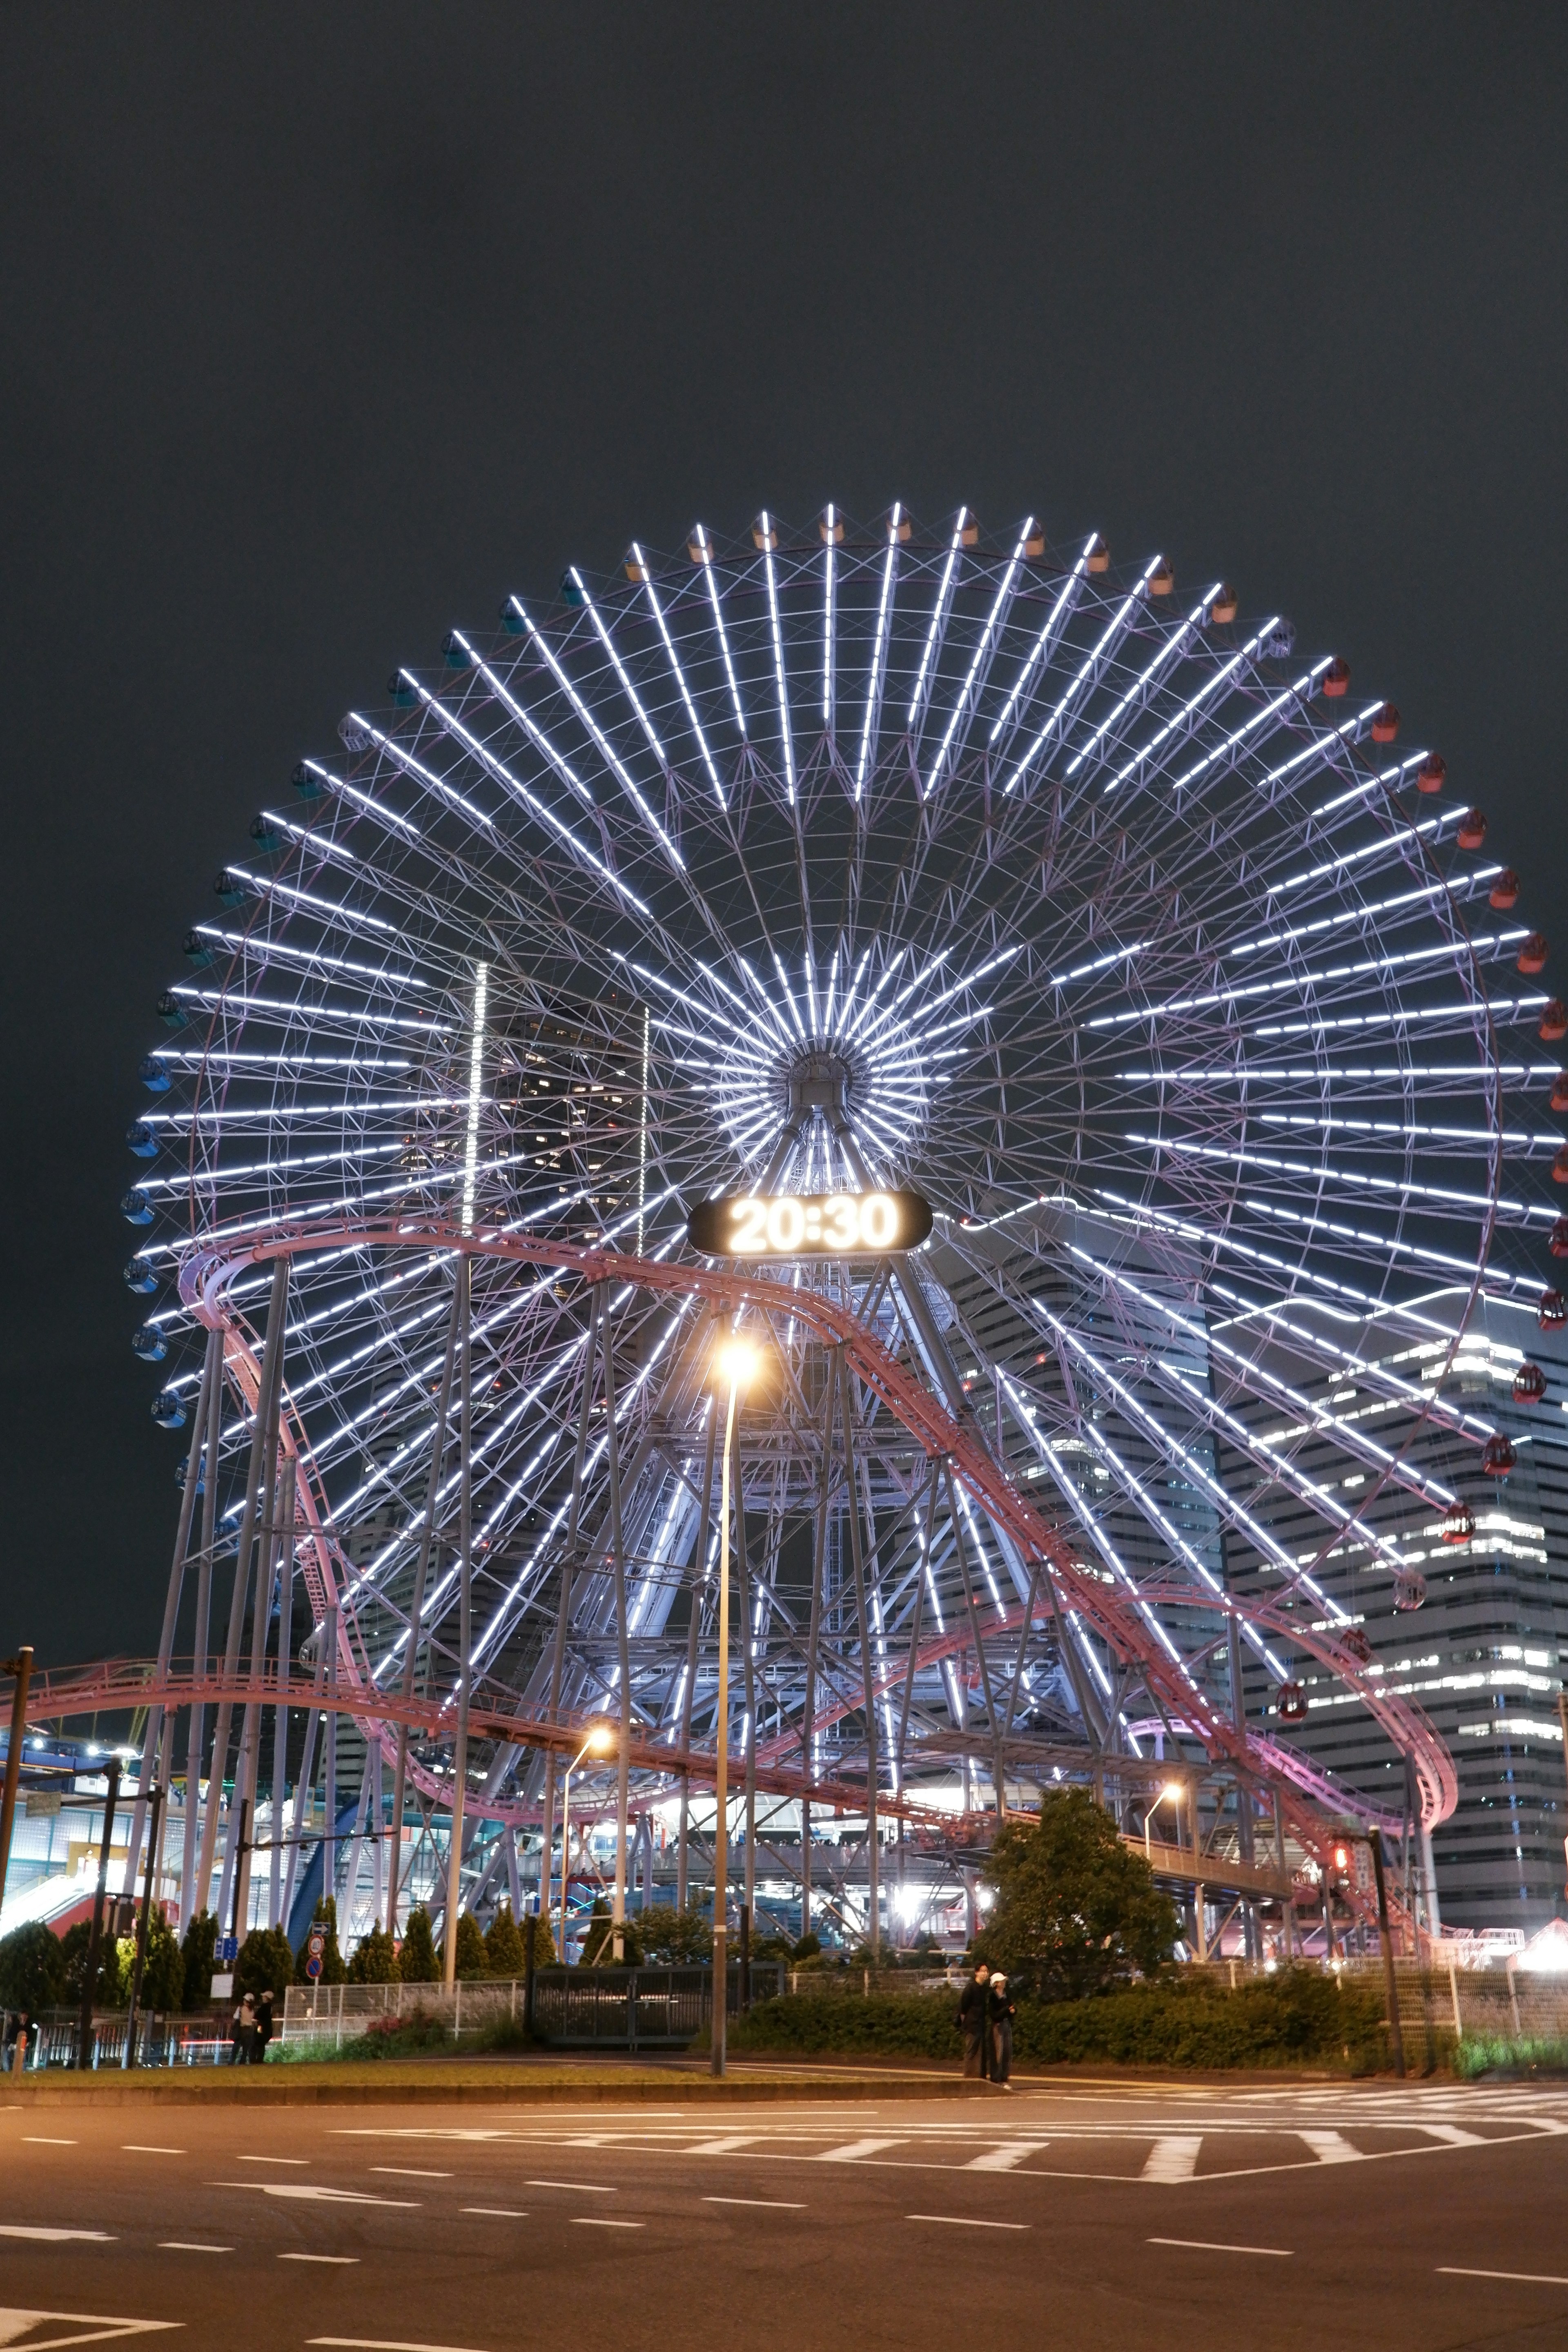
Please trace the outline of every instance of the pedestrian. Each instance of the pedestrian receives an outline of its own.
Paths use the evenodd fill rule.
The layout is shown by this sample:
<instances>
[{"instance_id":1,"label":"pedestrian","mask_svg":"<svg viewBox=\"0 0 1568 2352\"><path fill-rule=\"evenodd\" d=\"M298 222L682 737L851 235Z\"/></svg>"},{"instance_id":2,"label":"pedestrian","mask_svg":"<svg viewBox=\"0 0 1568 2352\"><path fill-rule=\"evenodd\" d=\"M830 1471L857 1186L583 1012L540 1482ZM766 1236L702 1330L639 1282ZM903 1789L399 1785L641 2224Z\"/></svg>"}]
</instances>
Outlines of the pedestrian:
<instances>
[{"instance_id":1,"label":"pedestrian","mask_svg":"<svg viewBox=\"0 0 1568 2352\"><path fill-rule=\"evenodd\" d=\"M992 2056L992 2079L1001 2087L1011 2092L1010 2075L1013 2050L1013 2021L1016 2012L1016 2005L1009 1996L1005 1973L996 1972L991 1978L989 1991L989 2017Z\"/></svg>"},{"instance_id":2,"label":"pedestrian","mask_svg":"<svg viewBox=\"0 0 1568 2352\"><path fill-rule=\"evenodd\" d=\"M256 2004L256 2031L254 2063L264 2063L268 2046L274 2032L274 1993L271 1988L264 1988Z\"/></svg>"},{"instance_id":3,"label":"pedestrian","mask_svg":"<svg viewBox=\"0 0 1568 2352\"><path fill-rule=\"evenodd\" d=\"M983 2080L988 2072L989 2042L988 2013L990 1972L987 1965L981 1961L975 1968L971 1980L963 1989L958 2007L958 2023L963 2038L963 2077Z\"/></svg>"},{"instance_id":4,"label":"pedestrian","mask_svg":"<svg viewBox=\"0 0 1568 2352\"><path fill-rule=\"evenodd\" d=\"M6 2071L18 2076L25 2070L28 2040L29 2014L25 2009L12 2013L8 2019L5 2034Z\"/></svg>"},{"instance_id":5,"label":"pedestrian","mask_svg":"<svg viewBox=\"0 0 1568 2352\"><path fill-rule=\"evenodd\" d=\"M247 1993L234 2013L231 2062L235 2066L250 2063L254 2053L256 2036L256 2019L253 1995Z\"/></svg>"}]
</instances>

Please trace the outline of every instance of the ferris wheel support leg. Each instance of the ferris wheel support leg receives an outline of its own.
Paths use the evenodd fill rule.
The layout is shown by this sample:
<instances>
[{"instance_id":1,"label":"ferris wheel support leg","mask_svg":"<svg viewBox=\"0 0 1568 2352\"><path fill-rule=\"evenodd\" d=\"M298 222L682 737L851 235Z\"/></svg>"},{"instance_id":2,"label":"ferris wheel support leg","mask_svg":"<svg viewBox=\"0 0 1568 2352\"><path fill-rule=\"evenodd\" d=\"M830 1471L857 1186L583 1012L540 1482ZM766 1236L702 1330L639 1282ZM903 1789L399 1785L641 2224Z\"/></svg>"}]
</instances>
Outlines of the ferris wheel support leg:
<instances>
[{"instance_id":1,"label":"ferris wheel support leg","mask_svg":"<svg viewBox=\"0 0 1568 2352\"><path fill-rule=\"evenodd\" d=\"M689 1753L703 1585L706 1580L711 1515L714 1457L717 1434L717 1406L710 1397L707 1412L699 1525L691 1562L691 1593L679 1741L683 1756ZM689 1903L690 1818L689 1811L689 1771L681 1774L681 1802L678 1859L677 1908L683 1912ZM717 1317L709 1317L709 1330L716 1327Z\"/></svg>"},{"instance_id":2,"label":"ferris wheel support leg","mask_svg":"<svg viewBox=\"0 0 1568 2352\"><path fill-rule=\"evenodd\" d=\"M803 1772L808 1787L813 1774L816 1672L823 1598L827 1572L826 1520L832 1476L832 1447L836 1387L839 1372L839 1348L828 1349L813 1558L813 1581L808 1630L801 1733ZM810 1805L803 1797L801 1819L801 1933L803 1939L811 1933L812 1879Z\"/></svg>"},{"instance_id":3,"label":"ferris wheel support leg","mask_svg":"<svg viewBox=\"0 0 1568 2352\"><path fill-rule=\"evenodd\" d=\"M862 1663L862 1687L867 1744L868 1941L875 1962L880 1942L879 1847L878 1811L879 1748L875 1696L875 1674L870 1644L861 1524L861 1499L854 1454L850 1381L847 1374L841 1379L840 1392L847 1496L847 1512L849 1525L857 1614L857 1628Z\"/></svg>"},{"instance_id":4,"label":"ferris wheel support leg","mask_svg":"<svg viewBox=\"0 0 1568 2352\"><path fill-rule=\"evenodd\" d=\"M458 1325L458 1287L455 1281L453 1302L448 1319L443 1367L432 1445L425 1511L409 1615L402 1685L405 1700L412 1696L422 1630L422 1617L440 1482L440 1472L446 1451L453 1372ZM395 1937L398 1889L395 1858L400 1854L405 1797L408 1732L406 1723L398 1727L393 1796L391 1849L395 1864L390 1874L386 1932Z\"/></svg>"},{"instance_id":5,"label":"ferris wheel support leg","mask_svg":"<svg viewBox=\"0 0 1568 2352\"><path fill-rule=\"evenodd\" d=\"M206 1415L203 1512L192 1654L199 1667L205 1667L209 1646L213 1549L216 1526L217 1465L221 1436L225 1380L222 1330L218 1331L217 1366ZM180 1900L180 1923L183 1933L194 1915L200 1815L200 1793L205 1724L205 1705L193 1703L187 1726L184 1813Z\"/></svg>"},{"instance_id":6,"label":"ferris wheel support leg","mask_svg":"<svg viewBox=\"0 0 1568 2352\"><path fill-rule=\"evenodd\" d=\"M268 1480L266 1510L258 1531L255 1594L252 1610L251 1680L253 1688L262 1680L277 1577L286 1478L279 1451L277 1418L279 1398L274 1397L274 1418L266 1455ZM250 1885L258 1811L259 1770L262 1741L262 1706L254 1698L246 1704L241 1743L241 1765L236 1779L251 1824L251 1835L238 1860L238 1916L243 1930L248 1928Z\"/></svg>"},{"instance_id":7,"label":"ferris wheel support leg","mask_svg":"<svg viewBox=\"0 0 1568 2352\"><path fill-rule=\"evenodd\" d=\"M606 1301L601 1311L600 1327L604 1372L606 1433L605 1449L620 1696L620 1730L617 1743L616 1852L613 1903L614 1954L617 1965L624 1958L627 1861L630 1743L632 1736L629 1648L621 1506L621 1487L612 1334Z\"/></svg>"},{"instance_id":8,"label":"ferris wheel support leg","mask_svg":"<svg viewBox=\"0 0 1568 2352\"><path fill-rule=\"evenodd\" d=\"M458 1267L458 1297L460 1413L459 1500L459 1683L458 1721L454 1746L444 1942L444 1985L450 1991L456 1985L457 1933L461 1900L461 1871L471 1678L471 1458L472 1398L471 1389L470 1256L464 1252Z\"/></svg>"},{"instance_id":9,"label":"ferris wheel support leg","mask_svg":"<svg viewBox=\"0 0 1568 2352\"><path fill-rule=\"evenodd\" d=\"M271 1848L268 1859L268 1928L275 1930L279 1926L283 1851L283 1808L287 1762L294 1560L295 1459L291 1454L284 1465L279 1517L281 1535L279 1591L278 1700L274 1709Z\"/></svg>"},{"instance_id":10,"label":"ferris wheel support leg","mask_svg":"<svg viewBox=\"0 0 1568 2352\"><path fill-rule=\"evenodd\" d=\"M754 1603L749 1570L744 1496L742 1475L738 1413L735 1427L732 1476L735 1497L736 1559L742 1634L743 1692L747 1723L743 1803L745 1828L744 1897L747 1919L754 1920L755 1857L755 1738L756 1718L754 1685Z\"/></svg>"}]
</instances>

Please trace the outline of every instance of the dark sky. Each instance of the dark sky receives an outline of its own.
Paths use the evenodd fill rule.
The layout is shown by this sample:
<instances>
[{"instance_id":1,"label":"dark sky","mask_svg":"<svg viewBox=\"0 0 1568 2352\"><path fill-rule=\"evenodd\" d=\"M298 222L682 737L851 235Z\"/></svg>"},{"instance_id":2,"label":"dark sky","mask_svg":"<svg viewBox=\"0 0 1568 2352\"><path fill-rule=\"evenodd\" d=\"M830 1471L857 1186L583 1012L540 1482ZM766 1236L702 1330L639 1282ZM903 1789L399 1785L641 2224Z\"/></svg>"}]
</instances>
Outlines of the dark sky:
<instances>
[{"instance_id":1,"label":"dark sky","mask_svg":"<svg viewBox=\"0 0 1568 2352\"><path fill-rule=\"evenodd\" d=\"M486 625L509 588L551 592L566 560L607 568L633 536L669 546L698 515L728 535L764 504L803 520L831 498L865 518L900 497L930 521L966 500L995 530L1034 509L1058 541L1100 526L1120 555L1164 549L1179 576L1226 574L1391 697L1492 820L1489 846L1526 872L1525 913L1560 929L1568 855L1561 750L1568 11L1554 7L1048 6L670 7L61 5L0 12L0 541L7 679L3 855L8 1079L0 1649L30 1638L46 1662L153 1647L174 1523L176 1439L154 1429L121 1269L136 1238L117 1213L156 996L255 810L398 660L429 661L453 621Z\"/></svg>"}]
</instances>

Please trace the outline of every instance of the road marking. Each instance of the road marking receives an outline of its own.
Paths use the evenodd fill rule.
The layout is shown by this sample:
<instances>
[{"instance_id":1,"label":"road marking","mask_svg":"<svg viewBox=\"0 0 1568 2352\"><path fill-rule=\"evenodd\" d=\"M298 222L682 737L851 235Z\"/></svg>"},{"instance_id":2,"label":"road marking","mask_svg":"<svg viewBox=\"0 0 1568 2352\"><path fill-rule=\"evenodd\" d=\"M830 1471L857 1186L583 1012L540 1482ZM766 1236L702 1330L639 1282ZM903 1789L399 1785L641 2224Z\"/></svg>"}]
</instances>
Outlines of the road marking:
<instances>
[{"instance_id":1,"label":"road marking","mask_svg":"<svg viewBox=\"0 0 1568 2352\"><path fill-rule=\"evenodd\" d=\"M192 2242L159 2242L160 2250L197 2252L206 2253L226 2253L233 2251L232 2247Z\"/></svg>"},{"instance_id":2,"label":"road marking","mask_svg":"<svg viewBox=\"0 0 1568 2352\"><path fill-rule=\"evenodd\" d=\"M54 2242L68 2241L89 2241L103 2242L118 2242L109 2232L38 2225L0 2225L0 2236Z\"/></svg>"},{"instance_id":3,"label":"road marking","mask_svg":"<svg viewBox=\"0 0 1568 2352\"><path fill-rule=\"evenodd\" d=\"M302 2201L348 2202L402 2210L421 2210L417 2203L408 2200L390 2200L363 2192L349 2191L316 2184L285 2184L217 2181L209 2185L251 2189L273 2197Z\"/></svg>"},{"instance_id":4,"label":"road marking","mask_svg":"<svg viewBox=\"0 0 1568 2352\"><path fill-rule=\"evenodd\" d=\"M599 2193L605 2194L617 2193L613 2186L602 2184L587 2184L544 2179L529 2179L524 2185L573 2191L582 2193Z\"/></svg>"},{"instance_id":5,"label":"road marking","mask_svg":"<svg viewBox=\"0 0 1568 2352\"><path fill-rule=\"evenodd\" d=\"M679 2152L691 2156L715 2156L728 2154L752 2147L763 2135L752 2133L744 2135L735 2135L693 2145Z\"/></svg>"},{"instance_id":6,"label":"road marking","mask_svg":"<svg viewBox=\"0 0 1568 2352\"><path fill-rule=\"evenodd\" d=\"M903 2138L868 2138L851 2142L840 2147L822 2151L813 2161L852 2162L905 2144Z\"/></svg>"},{"instance_id":7,"label":"road marking","mask_svg":"<svg viewBox=\"0 0 1568 2352\"><path fill-rule=\"evenodd\" d=\"M921 2213L910 2213L905 2217L909 2221L940 2224L947 2226L973 2227L1013 2231L1026 2231L1030 2225L1009 2221L951 2216L941 2216Z\"/></svg>"},{"instance_id":8,"label":"road marking","mask_svg":"<svg viewBox=\"0 0 1568 2352\"><path fill-rule=\"evenodd\" d=\"M0 2306L0 2346L5 2346L43 2320L63 2321L77 2333L37 2339L26 2352L56 2352L56 2347L72 2347L103 2340L183 2326L184 2322L114 2317L100 2315L21 2309ZM91 2332L79 2333L84 2322Z\"/></svg>"},{"instance_id":9,"label":"road marking","mask_svg":"<svg viewBox=\"0 0 1568 2352\"><path fill-rule=\"evenodd\" d=\"M284 2261L342 2266L355 2266L361 2258L303 2252L285 2252L279 2255L278 2259Z\"/></svg>"},{"instance_id":10,"label":"road marking","mask_svg":"<svg viewBox=\"0 0 1568 2352\"><path fill-rule=\"evenodd\" d=\"M573 2226L592 2226L627 2230L639 2229L646 2225L640 2221L605 2219L596 2217L572 2217Z\"/></svg>"},{"instance_id":11,"label":"road marking","mask_svg":"<svg viewBox=\"0 0 1568 2352\"><path fill-rule=\"evenodd\" d=\"M78 2141L73 2138L65 2138L34 2135L21 2135L23 2141L29 2144L71 2147L79 2145Z\"/></svg>"},{"instance_id":12,"label":"road marking","mask_svg":"<svg viewBox=\"0 0 1568 2352\"><path fill-rule=\"evenodd\" d=\"M1451 2146L1484 2146L1488 2144L1483 2137L1451 2124L1417 2123L1415 2127L1431 2137Z\"/></svg>"},{"instance_id":13,"label":"road marking","mask_svg":"<svg viewBox=\"0 0 1568 2352\"><path fill-rule=\"evenodd\" d=\"M1463 2276L1529 2284L1548 2284L1558 2286L1568 2286L1568 2277L1551 2274L1515 2273L1491 2270L1460 2268L1456 2266L1437 2266L1437 2274Z\"/></svg>"},{"instance_id":14,"label":"road marking","mask_svg":"<svg viewBox=\"0 0 1568 2352\"><path fill-rule=\"evenodd\" d=\"M1202 2147L1202 2136L1182 2135L1161 2137L1155 2141L1142 2169L1142 2179L1150 2182L1171 2183L1184 2181L1194 2177Z\"/></svg>"},{"instance_id":15,"label":"road marking","mask_svg":"<svg viewBox=\"0 0 1568 2352\"><path fill-rule=\"evenodd\" d=\"M1297 2135L1314 2153L1322 2163L1334 2163L1362 2160L1361 2153L1337 2131L1303 2129Z\"/></svg>"},{"instance_id":16,"label":"road marking","mask_svg":"<svg viewBox=\"0 0 1568 2352\"><path fill-rule=\"evenodd\" d=\"M720 2195L707 2195L700 2201L740 2206L796 2210L808 2209L803 2203L792 2200L777 2200Z\"/></svg>"},{"instance_id":17,"label":"road marking","mask_svg":"<svg viewBox=\"0 0 1568 2352\"><path fill-rule=\"evenodd\" d=\"M468 2352L468 2348L378 2339L348 2338L332 2336L307 2339L308 2346L350 2347L350 2352Z\"/></svg>"},{"instance_id":18,"label":"road marking","mask_svg":"<svg viewBox=\"0 0 1568 2352\"><path fill-rule=\"evenodd\" d=\"M408 2168L384 2166L374 2166L368 2168L374 2174L422 2179L448 2179L454 2177L450 2172Z\"/></svg>"},{"instance_id":19,"label":"road marking","mask_svg":"<svg viewBox=\"0 0 1568 2352\"><path fill-rule=\"evenodd\" d=\"M310 2159L284 2157L240 2154L236 2157L235 2160L257 2164L300 2166L307 2165Z\"/></svg>"},{"instance_id":20,"label":"road marking","mask_svg":"<svg viewBox=\"0 0 1568 2352\"><path fill-rule=\"evenodd\" d=\"M1164 2237L1150 2237L1147 2243L1202 2251L1217 2251L1242 2254L1293 2259L1293 2250L1269 2248L1211 2242L1181 2241Z\"/></svg>"},{"instance_id":21,"label":"road marking","mask_svg":"<svg viewBox=\"0 0 1568 2352\"><path fill-rule=\"evenodd\" d=\"M122 2152L152 2153L172 2155L184 2155L187 2153L186 2149L147 2144L122 2144Z\"/></svg>"},{"instance_id":22,"label":"road marking","mask_svg":"<svg viewBox=\"0 0 1568 2352\"><path fill-rule=\"evenodd\" d=\"M1046 2148L1050 2143L1043 2138L1012 2143L994 2147L970 2159L960 2168L995 2171L1008 2170L1019 2165L1026 2155Z\"/></svg>"},{"instance_id":23,"label":"road marking","mask_svg":"<svg viewBox=\"0 0 1568 2352\"><path fill-rule=\"evenodd\" d=\"M502 2218L527 2218L526 2212L516 2209L500 2209L472 2207L459 2209L461 2212L467 2214Z\"/></svg>"}]
</instances>

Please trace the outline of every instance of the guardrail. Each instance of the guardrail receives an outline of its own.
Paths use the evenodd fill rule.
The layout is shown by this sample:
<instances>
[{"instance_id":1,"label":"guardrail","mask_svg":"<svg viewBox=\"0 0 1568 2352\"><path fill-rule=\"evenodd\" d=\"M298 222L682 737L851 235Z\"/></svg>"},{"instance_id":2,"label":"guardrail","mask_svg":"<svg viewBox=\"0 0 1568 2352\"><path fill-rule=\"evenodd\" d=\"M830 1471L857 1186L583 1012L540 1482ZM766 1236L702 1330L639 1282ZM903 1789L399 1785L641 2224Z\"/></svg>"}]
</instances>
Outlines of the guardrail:
<instances>
[{"instance_id":1,"label":"guardrail","mask_svg":"<svg viewBox=\"0 0 1568 2352\"><path fill-rule=\"evenodd\" d=\"M530 2028L534 2041L559 2047L681 2048L707 2031L710 2021L712 1972L708 1968L548 1968L534 1972L531 2019L527 1979L459 1980L449 1994L441 1985L405 1984L289 1987L279 2032L285 2045L337 2049L373 2027L419 2015L442 2026L456 2042L476 2039L503 2023ZM752 2003L783 1993L789 1971L772 1962L750 1966ZM736 2016L742 2007L741 1966L736 1962L728 1969L727 2011Z\"/></svg>"},{"instance_id":2,"label":"guardrail","mask_svg":"<svg viewBox=\"0 0 1568 2352\"><path fill-rule=\"evenodd\" d=\"M137 2019L135 2046L129 2063L137 2068L207 2065L227 2063L232 2053L231 2036L224 2018L209 2015L184 2017L143 2014ZM62 2008L50 2010L29 2021L24 2072L76 2068L80 2041L80 2012ZM126 2065L127 2011L102 2011L92 2017L89 2068L120 2070ZM5 2029L8 2033L10 2019L5 2018Z\"/></svg>"}]
</instances>

